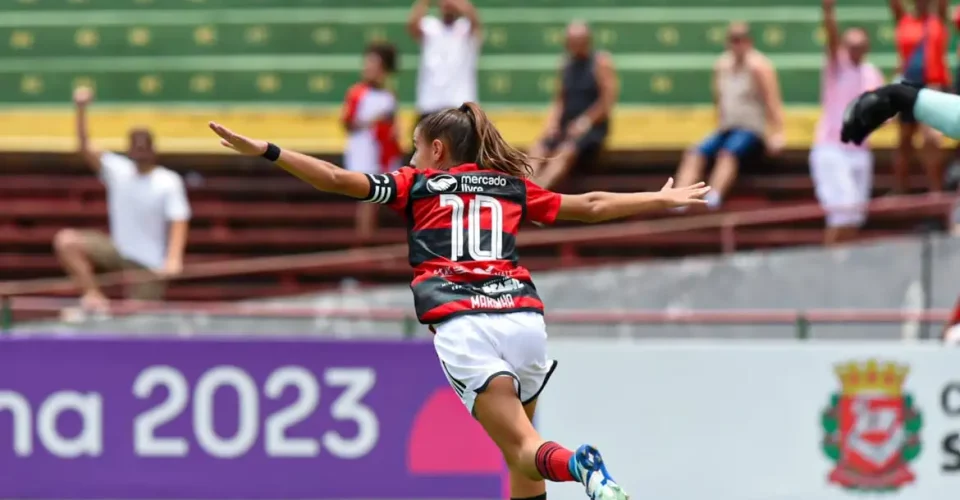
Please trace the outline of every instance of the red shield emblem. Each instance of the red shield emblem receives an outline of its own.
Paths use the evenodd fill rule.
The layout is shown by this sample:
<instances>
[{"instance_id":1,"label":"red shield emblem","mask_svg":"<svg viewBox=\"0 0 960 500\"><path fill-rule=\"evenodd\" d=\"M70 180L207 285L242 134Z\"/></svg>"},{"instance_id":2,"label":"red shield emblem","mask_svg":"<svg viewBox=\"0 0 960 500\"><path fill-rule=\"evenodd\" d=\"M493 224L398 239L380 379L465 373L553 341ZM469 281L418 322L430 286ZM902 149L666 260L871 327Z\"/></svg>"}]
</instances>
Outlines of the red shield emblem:
<instances>
[{"instance_id":1,"label":"red shield emblem","mask_svg":"<svg viewBox=\"0 0 960 500\"><path fill-rule=\"evenodd\" d=\"M836 367L842 390L831 397L831 403L821 416L824 433L823 452L835 462L836 467L829 473L829 481L848 489L875 491L891 491L916 480L908 465L921 452L919 433L922 421L910 395L902 390L908 370L906 366L869 360L865 363L850 362Z\"/></svg>"}]
</instances>

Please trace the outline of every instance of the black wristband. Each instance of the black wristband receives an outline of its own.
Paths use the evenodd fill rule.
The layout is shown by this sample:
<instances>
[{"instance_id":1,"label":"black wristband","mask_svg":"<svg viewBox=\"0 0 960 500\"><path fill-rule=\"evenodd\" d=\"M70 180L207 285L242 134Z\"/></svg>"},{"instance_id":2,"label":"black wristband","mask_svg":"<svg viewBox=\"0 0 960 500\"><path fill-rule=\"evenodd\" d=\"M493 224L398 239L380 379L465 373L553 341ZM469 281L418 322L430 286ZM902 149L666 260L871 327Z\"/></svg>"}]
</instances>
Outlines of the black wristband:
<instances>
[{"instance_id":1,"label":"black wristband","mask_svg":"<svg viewBox=\"0 0 960 500\"><path fill-rule=\"evenodd\" d=\"M267 159L272 162L276 162L279 158L281 153L281 149L273 143L268 142L266 151L260 156Z\"/></svg>"}]
</instances>

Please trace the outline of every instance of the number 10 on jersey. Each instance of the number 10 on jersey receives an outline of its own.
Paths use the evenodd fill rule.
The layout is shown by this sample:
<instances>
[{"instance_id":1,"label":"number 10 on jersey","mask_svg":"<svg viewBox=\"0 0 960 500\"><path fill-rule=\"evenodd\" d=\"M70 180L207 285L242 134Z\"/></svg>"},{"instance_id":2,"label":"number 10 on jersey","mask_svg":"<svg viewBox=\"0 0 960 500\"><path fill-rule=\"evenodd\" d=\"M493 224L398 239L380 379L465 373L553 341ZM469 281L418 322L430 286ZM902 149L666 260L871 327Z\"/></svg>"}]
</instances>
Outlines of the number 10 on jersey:
<instances>
[{"instance_id":1,"label":"number 10 on jersey","mask_svg":"<svg viewBox=\"0 0 960 500\"><path fill-rule=\"evenodd\" d=\"M503 208L499 200L493 197L482 195L475 195L467 205L461 195L451 194L442 194L440 198L440 207L451 207L451 248L450 257L452 261L460 261L464 256L464 246L471 260L478 261L502 260L503 256ZM482 242L482 215L484 210L489 211L490 228L489 248L484 249ZM463 216L466 209L466 218Z\"/></svg>"}]
</instances>

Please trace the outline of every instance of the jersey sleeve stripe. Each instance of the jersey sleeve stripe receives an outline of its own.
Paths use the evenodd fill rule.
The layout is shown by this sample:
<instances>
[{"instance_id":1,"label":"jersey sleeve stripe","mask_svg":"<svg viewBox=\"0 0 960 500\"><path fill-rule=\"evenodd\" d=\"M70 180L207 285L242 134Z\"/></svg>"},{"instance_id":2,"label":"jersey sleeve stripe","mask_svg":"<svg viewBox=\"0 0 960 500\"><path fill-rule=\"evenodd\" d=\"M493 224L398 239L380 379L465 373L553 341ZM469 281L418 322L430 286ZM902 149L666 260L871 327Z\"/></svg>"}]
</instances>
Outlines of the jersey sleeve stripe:
<instances>
[{"instance_id":1,"label":"jersey sleeve stripe","mask_svg":"<svg viewBox=\"0 0 960 500\"><path fill-rule=\"evenodd\" d=\"M360 201L379 204L389 204L396 200L396 189L397 191L396 181L392 175L388 174L367 174L367 177L370 182L371 189L367 197Z\"/></svg>"}]
</instances>

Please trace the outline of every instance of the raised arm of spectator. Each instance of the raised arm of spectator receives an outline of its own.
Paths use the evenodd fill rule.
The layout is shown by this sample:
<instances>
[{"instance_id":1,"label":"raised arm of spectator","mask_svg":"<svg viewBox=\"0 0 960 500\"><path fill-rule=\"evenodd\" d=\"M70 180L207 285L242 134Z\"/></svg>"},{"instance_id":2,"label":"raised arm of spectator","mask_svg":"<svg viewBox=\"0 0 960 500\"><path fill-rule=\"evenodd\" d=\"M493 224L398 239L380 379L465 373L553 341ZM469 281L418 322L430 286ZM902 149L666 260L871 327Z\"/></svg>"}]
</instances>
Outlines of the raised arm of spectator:
<instances>
[{"instance_id":1,"label":"raised arm of spectator","mask_svg":"<svg viewBox=\"0 0 960 500\"><path fill-rule=\"evenodd\" d=\"M889 6L892 14L895 21L898 21L907 14L903 4L902 0L889 0Z\"/></svg>"},{"instance_id":2,"label":"raised arm of spectator","mask_svg":"<svg viewBox=\"0 0 960 500\"><path fill-rule=\"evenodd\" d=\"M76 108L75 116L78 151L84 161L94 172L99 174L101 167L101 152L97 150L91 145L88 132L87 113L87 108L93 97L93 91L86 87L78 87L74 92L73 98Z\"/></svg>"},{"instance_id":3,"label":"raised arm of spectator","mask_svg":"<svg viewBox=\"0 0 960 500\"><path fill-rule=\"evenodd\" d=\"M430 5L430 0L415 0L409 15L407 25L408 33L418 42L422 40L423 34L421 26L421 21L428 13Z\"/></svg>"},{"instance_id":4,"label":"raised arm of spectator","mask_svg":"<svg viewBox=\"0 0 960 500\"><path fill-rule=\"evenodd\" d=\"M823 20L823 27L825 34L825 47L827 55L832 63L836 60L838 51L840 46L840 34L835 12L835 0L822 0Z\"/></svg>"},{"instance_id":5,"label":"raised arm of spectator","mask_svg":"<svg viewBox=\"0 0 960 500\"><path fill-rule=\"evenodd\" d=\"M469 21L471 26L471 32L475 35L481 33L482 27L482 23L477 10L470 0L455 0L457 5L457 9L463 17Z\"/></svg>"},{"instance_id":6,"label":"raised arm of spectator","mask_svg":"<svg viewBox=\"0 0 960 500\"><path fill-rule=\"evenodd\" d=\"M767 58L759 56L753 66L756 80L759 84L763 98L770 130L767 146L771 153L777 153L784 147L785 138L784 107L777 72L773 65Z\"/></svg>"},{"instance_id":7,"label":"raised arm of spectator","mask_svg":"<svg viewBox=\"0 0 960 500\"><path fill-rule=\"evenodd\" d=\"M594 69L599 89L599 99L588 109L584 115L589 121L591 126L609 117L616 102L619 96L619 83L611 55L605 52L599 52L596 57Z\"/></svg>"}]
</instances>

